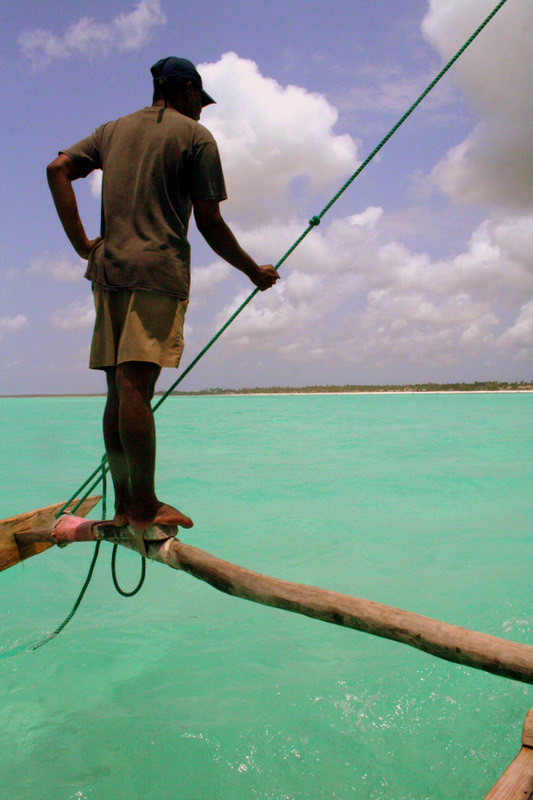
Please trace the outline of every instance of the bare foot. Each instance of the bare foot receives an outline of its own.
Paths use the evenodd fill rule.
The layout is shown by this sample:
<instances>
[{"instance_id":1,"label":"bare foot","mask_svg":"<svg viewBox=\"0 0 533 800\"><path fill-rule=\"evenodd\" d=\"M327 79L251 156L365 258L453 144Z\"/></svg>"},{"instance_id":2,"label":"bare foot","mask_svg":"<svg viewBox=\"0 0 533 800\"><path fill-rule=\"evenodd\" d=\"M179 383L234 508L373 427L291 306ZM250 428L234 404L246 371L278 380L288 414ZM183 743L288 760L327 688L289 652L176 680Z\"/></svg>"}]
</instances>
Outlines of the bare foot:
<instances>
[{"instance_id":1,"label":"bare foot","mask_svg":"<svg viewBox=\"0 0 533 800\"><path fill-rule=\"evenodd\" d=\"M147 519L141 515L137 515L133 512L128 513L128 520L131 527L135 530L144 530L155 524L177 526L185 528L189 528L193 527L193 523L190 518L168 504L160 503L153 516Z\"/></svg>"},{"instance_id":2,"label":"bare foot","mask_svg":"<svg viewBox=\"0 0 533 800\"><path fill-rule=\"evenodd\" d=\"M173 525L175 524L184 528L193 528L193 521L187 516L168 504L161 503L161 504L154 518L154 524L169 525Z\"/></svg>"}]
</instances>

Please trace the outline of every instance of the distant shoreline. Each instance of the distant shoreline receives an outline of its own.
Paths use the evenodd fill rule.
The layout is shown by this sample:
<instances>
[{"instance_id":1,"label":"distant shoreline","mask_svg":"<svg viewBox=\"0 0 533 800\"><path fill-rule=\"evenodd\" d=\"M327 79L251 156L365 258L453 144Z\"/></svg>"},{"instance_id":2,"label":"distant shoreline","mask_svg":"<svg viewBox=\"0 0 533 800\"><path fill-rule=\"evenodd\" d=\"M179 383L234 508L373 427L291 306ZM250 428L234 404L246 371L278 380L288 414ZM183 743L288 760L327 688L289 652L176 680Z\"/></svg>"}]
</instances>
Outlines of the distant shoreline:
<instances>
[{"instance_id":1,"label":"distant shoreline","mask_svg":"<svg viewBox=\"0 0 533 800\"><path fill-rule=\"evenodd\" d=\"M529 393L533 392L533 383L481 382L470 384L465 383L455 384L437 384L389 385L380 386L372 385L365 385L290 387L269 387L238 389L210 389L186 392L182 391L174 392L171 396L178 397L218 397L261 396L280 395L285 396L294 395L298 396L309 395L350 395L355 394L368 395L391 394L399 395L404 394L492 394ZM105 393L66 393L64 394L14 394L0 395L0 399L61 398L105 397ZM156 396L164 395L164 391L156 392Z\"/></svg>"}]
</instances>

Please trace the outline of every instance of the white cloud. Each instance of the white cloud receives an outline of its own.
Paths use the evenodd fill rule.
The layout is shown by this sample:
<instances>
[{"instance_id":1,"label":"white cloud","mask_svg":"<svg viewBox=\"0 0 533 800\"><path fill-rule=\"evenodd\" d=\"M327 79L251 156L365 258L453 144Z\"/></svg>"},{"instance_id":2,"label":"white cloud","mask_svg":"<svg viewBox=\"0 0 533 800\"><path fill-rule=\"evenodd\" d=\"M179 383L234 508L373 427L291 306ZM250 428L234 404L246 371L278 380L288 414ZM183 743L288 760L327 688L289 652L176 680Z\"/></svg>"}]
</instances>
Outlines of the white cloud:
<instances>
[{"instance_id":1,"label":"white cloud","mask_svg":"<svg viewBox=\"0 0 533 800\"><path fill-rule=\"evenodd\" d=\"M525 306L515 325L504 335L501 320L518 306L527 302L533 292L533 248L528 247L533 236L533 216L485 221L475 230L464 252L446 259L434 259L427 253L412 251L399 241L387 239L378 225L384 215L382 209L369 207L362 213L334 221L310 233L280 272L282 279L272 291L259 295L241 314L225 335L229 347L276 351L281 358L301 362L317 359L335 359L351 363L380 364L410 363L457 364L464 358L480 358L502 350L523 354L528 344L533 318L533 304ZM273 224L241 234L244 241L262 250L273 240ZM217 318L220 325L248 295L241 291ZM294 221L278 229L278 238L288 239L287 228L299 228Z\"/></svg>"},{"instance_id":2,"label":"white cloud","mask_svg":"<svg viewBox=\"0 0 533 800\"><path fill-rule=\"evenodd\" d=\"M521 309L515 323L506 330L499 339L499 345L505 349L511 349L514 353L514 359L522 361L533 359L533 301L529 301Z\"/></svg>"},{"instance_id":3,"label":"white cloud","mask_svg":"<svg viewBox=\"0 0 533 800\"><path fill-rule=\"evenodd\" d=\"M205 123L218 142L227 179L229 199L227 209L233 214L239 214L245 219L279 218L286 213L291 190L299 178L313 193L334 185L351 173L357 165L356 146L351 136L332 132L339 114L325 97L296 86L284 86L262 75L253 61L244 59L233 53L225 53L217 63L199 65L206 89L217 101L217 105L206 108Z\"/></svg>"},{"instance_id":4,"label":"white cloud","mask_svg":"<svg viewBox=\"0 0 533 800\"><path fill-rule=\"evenodd\" d=\"M456 203L488 204L506 209L527 209L533 206L533 160L531 156L533 149L533 94L531 90L531 53L533 45L533 3L506 3L454 66L452 75L480 116L480 121L465 140L450 150L432 173L438 184ZM429 10L423 22L423 33L445 59L449 59L494 7L494 0L476 0L466 3L461 0L431 0Z\"/></svg>"},{"instance_id":5,"label":"white cloud","mask_svg":"<svg viewBox=\"0 0 533 800\"><path fill-rule=\"evenodd\" d=\"M48 275L57 281L74 283L80 281L83 277L88 264L80 258L73 262L68 258L64 256L59 258L43 257L39 257L31 260L27 272L32 275Z\"/></svg>"},{"instance_id":6,"label":"white cloud","mask_svg":"<svg viewBox=\"0 0 533 800\"><path fill-rule=\"evenodd\" d=\"M344 112L356 111L359 119L363 119L361 112L370 112L400 115L406 111L428 85L438 70L431 69L422 74L410 75L405 73L401 65L393 67L368 65L358 71L355 77L356 85L339 97L337 104L340 110ZM454 98L454 88L447 82L439 84L427 97L419 110L423 113L432 112L450 104Z\"/></svg>"},{"instance_id":7,"label":"white cloud","mask_svg":"<svg viewBox=\"0 0 533 800\"><path fill-rule=\"evenodd\" d=\"M206 267L194 267L192 270L192 276L191 280L193 296L196 298L200 295L207 295L213 293L221 282L226 280L232 272L232 268L225 262L221 261L217 261Z\"/></svg>"},{"instance_id":8,"label":"white cloud","mask_svg":"<svg viewBox=\"0 0 533 800\"><path fill-rule=\"evenodd\" d=\"M84 301L75 301L71 303L65 308L61 308L54 311L50 317L51 322L54 328L61 330L71 330L88 328L93 325L95 317L94 305L92 296L88 296Z\"/></svg>"},{"instance_id":9,"label":"white cloud","mask_svg":"<svg viewBox=\"0 0 533 800\"><path fill-rule=\"evenodd\" d=\"M102 170L98 169L92 172L88 177L88 181L90 189L91 195L96 198L100 198L102 191L102 184L103 174Z\"/></svg>"},{"instance_id":10,"label":"white cloud","mask_svg":"<svg viewBox=\"0 0 533 800\"><path fill-rule=\"evenodd\" d=\"M518 210L533 207L533 134L531 128L509 122L492 121L480 123L464 141L450 150L433 171L433 176L440 188L458 203L488 205Z\"/></svg>"},{"instance_id":11,"label":"white cloud","mask_svg":"<svg viewBox=\"0 0 533 800\"><path fill-rule=\"evenodd\" d=\"M348 220L351 225L362 227L369 226L375 226L383 214L383 210L381 207L369 206L363 212L350 216Z\"/></svg>"},{"instance_id":12,"label":"white cloud","mask_svg":"<svg viewBox=\"0 0 533 800\"><path fill-rule=\"evenodd\" d=\"M18 45L23 55L31 61L33 68L43 68L56 60L66 60L77 54L92 57L106 55L112 50L127 52L138 50L148 42L155 27L165 24L165 17L159 0L140 0L132 12L118 15L109 23L98 22L90 17L84 17L68 27L64 34L58 35L52 31L36 28L23 31L18 38Z\"/></svg>"},{"instance_id":13,"label":"white cloud","mask_svg":"<svg viewBox=\"0 0 533 800\"><path fill-rule=\"evenodd\" d=\"M342 342L341 355L346 361L365 362L375 359L386 365L403 358L408 362L446 364L455 362L458 355L485 348L492 343L492 328L498 324L498 318L492 313L489 304L475 300L465 291L441 298L428 298L424 293L412 292L403 294L390 290L376 290L369 293L366 309L346 319L345 325L351 337Z\"/></svg>"},{"instance_id":14,"label":"white cloud","mask_svg":"<svg viewBox=\"0 0 533 800\"><path fill-rule=\"evenodd\" d=\"M229 196L228 202L223 205L224 214L237 215L241 224L248 228L255 221L278 220L289 212L295 190L312 193L335 186L354 171L357 165L357 148L350 135L333 133L338 113L325 97L296 86L282 86L274 80L263 76L254 62L241 58L234 53L225 53L217 63L199 65L205 87L218 100L216 105L207 107L202 120L216 138L221 153ZM102 172L96 170L89 178L90 192L95 197L101 197Z\"/></svg>"},{"instance_id":15,"label":"white cloud","mask_svg":"<svg viewBox=\"0 0 533 800\"><path fill-rule=\"evenodd\" d=\"M15 332L28 325L28 320L26 316L22 314L19 314L13 317L9 316L0 317L0 334Z\"/></svg>"},{"instance_id":16,"label":"white cloud","mask_svg":"<svg viewBox=\"0 0 533 800\"><path fill-rule=\"evenodd\" d=\"M498 12L453 66L452 77L468 95L470 99L484 114L498 115L500 109L505 108L508 113L527 120L533 102L529 93L519 90L530 86L530 62L527 57L531 51L531 28L533 9L530 2L513 3L508 1ZM423 34L447 62L495 7L495 0L469 0L468 4L460 0L430 0L429 9L422 23Z\"/></svg>"},{"instance_id":17,"label":"white cloud","mask_svg":"<svg viewBox=\"0 0 533 800\"><path fill-rule=\"evenodd\" d=\"M138 50L149 41L151 29L157 26L165 24L166 19L159 0L141 0L132 12L125 14L120 14L113 22L117 41L121 50L128 51Z\"/></svg>"},{"instance_id":18,"label":"white cloud","mask_svg":"<svg viewBox=\"0 0 533 800\"><path fill-rule=\"evenodd\" d=\"M390 288L402 291L422 291L433 295L442 296L465 290L491 301L524 302L533 292L533 215L485 221L475 229L464 252L446 259L433 259L425 252L413 252L398 240L386 240L378 223L382 219L383 209L370 207L361 213L324 224L309 235L291 256L287 267L305 272L317 274L334 283L337 276L348 276L358 289ZM273 240L288 242L300 232L304 224L294 222L278 228L277 235L272 225L241 234L242 242L250 249L265 252Z\"/></svg>"}]
</instances>

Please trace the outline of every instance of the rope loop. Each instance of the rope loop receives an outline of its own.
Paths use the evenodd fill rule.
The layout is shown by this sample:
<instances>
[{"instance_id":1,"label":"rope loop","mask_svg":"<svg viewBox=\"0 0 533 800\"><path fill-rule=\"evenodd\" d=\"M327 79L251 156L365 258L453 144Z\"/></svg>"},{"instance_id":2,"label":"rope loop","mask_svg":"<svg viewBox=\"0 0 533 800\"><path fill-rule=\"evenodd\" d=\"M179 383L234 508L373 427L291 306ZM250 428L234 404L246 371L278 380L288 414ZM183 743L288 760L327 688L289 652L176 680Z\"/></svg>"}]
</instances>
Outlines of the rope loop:
<instances>
[{"instance_id":1,"label":"rope loop","mask_svg":"<svg viewBox=\"0 0 533 800\"><path fill-rule=\"evenodd\" d=\"M111 567L113 583L115 588L119 594L125 597L132 597L138 593L142 587L146 576L146 559L142 556L141 575L138 585L130 592L124 591L119 585L116 570L116 556L118 548L118 544L114 543L111 560Z\"/></svg>"}]
</instances>

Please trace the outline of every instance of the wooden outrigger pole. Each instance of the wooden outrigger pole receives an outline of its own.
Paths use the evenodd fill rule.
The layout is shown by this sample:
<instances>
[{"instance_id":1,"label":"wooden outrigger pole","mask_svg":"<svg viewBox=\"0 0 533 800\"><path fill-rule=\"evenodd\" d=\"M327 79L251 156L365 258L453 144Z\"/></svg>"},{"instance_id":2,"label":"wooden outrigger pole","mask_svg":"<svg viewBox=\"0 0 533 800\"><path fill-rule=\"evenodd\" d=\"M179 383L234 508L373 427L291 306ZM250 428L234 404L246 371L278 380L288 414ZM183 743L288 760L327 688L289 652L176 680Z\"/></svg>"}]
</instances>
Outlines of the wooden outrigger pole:
<instances>
[{"instance_id":1,"label":"wooden outrigger pole","mask_svg":"<svg viewBox=\"0 0 533 800\"><path fill-rule=\"evenodd\" d=\"M148 532L144 546L148 558L185 572L228 594L261 604L294 612L316 619L398 641L443 659L523 682L533 683L533 646L515 642L464 628L372 601L315 587L282 580L245 569L171 537L178 531L175 527L154 525ZM77 541L111 540L138 552L144 548L126 528L118 528L109 523L99 523L79 518L71 518L68 525L57 525L54 531L33 525L24 531L19 527L13 538L17 548L39 547L43 544L65 544Z\"/></svg>"},{"instance_id":2,"label":"wooden outrigger pole","mask_svg":"<svg viewBox=\"0 0 533 800\"><path fill-rule=\"evenodd\" d=\"M533 647L460 627L375 602L315 587L281 580L240 567L175 539L177 529L171 526L152 526L145 534L145 541L141 542L126 528L118 528L107 522L97 522L70 516L68 524L54 521L61 503L0 522L0 571L55 544L62 546L75 542L105 540L123 545L153 560L189 574L230 595L404 643L440 658L526 683L533 683ZM525 720L520 752L484 800L533 800L533 708ZM80 513L87 513L98 501L99 497L90 497L80 507Z\"/></svg>"}]
</instances>

